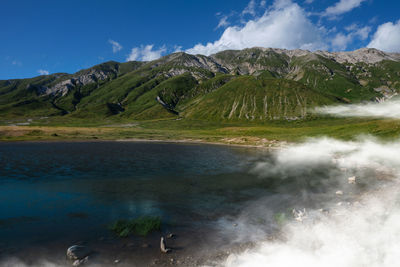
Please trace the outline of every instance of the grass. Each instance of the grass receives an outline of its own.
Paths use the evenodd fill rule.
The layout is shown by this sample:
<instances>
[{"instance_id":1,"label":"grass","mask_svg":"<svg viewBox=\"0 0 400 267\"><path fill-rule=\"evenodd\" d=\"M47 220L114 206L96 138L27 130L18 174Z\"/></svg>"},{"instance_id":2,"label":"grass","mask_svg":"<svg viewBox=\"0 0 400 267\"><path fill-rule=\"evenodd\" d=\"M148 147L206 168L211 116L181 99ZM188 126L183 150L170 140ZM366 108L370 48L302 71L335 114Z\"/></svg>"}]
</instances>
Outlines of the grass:
<instances>
[{"instance_id":1,"label":"grass","mask_svg":"<svg viewBox=\"0 0 400 267\"><path fill-rule=\"evenodd\" d=\"M298 142L310 137L318 137L325 136L345 140L350 140L362 135L371 135L381 139L392 139L400 137L400 120L379 119L342 118L319 117L298 121L272 121L263 123L257 122L217 122L201 120L190 120L186 119L178 120L172 119L145 121L121 121L108 125L109 121L91 122L77 120L73 121L46 121L46 126L38 124L30 126L0 126L0 141L14 141L37 140L55 141L70 140L116 140L123 139L130 140L139 139L173 141L181 140L185 141L206 142L230 144L267 146L277 141ZM85 122L91 127L84 127Z\"/></svg>"},{"instance_id":2,"label":"grass","mask_svg":"<svg viewBox=\"0 0 400 267\"><path fill-rule=\"evenodd\" d=\"M161 230L161 221L160 217L146 216L128 220L122 219L118 220L111 225L110 229L114 232L120 237L127 237L130 235L134 234L142 236L146 236L153 231L157 231Z\"/></svg>"}]
</instances>

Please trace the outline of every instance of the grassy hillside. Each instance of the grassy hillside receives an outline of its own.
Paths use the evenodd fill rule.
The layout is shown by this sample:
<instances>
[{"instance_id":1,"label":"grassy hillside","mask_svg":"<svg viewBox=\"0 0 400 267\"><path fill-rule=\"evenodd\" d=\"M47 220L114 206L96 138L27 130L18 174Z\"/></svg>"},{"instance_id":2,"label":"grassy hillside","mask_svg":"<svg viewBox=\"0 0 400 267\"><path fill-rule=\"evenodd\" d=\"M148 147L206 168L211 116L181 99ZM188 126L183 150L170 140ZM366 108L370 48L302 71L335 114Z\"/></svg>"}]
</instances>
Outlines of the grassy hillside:
<instances>
[{"instance_id":1,"label":"grassy hillside","mask_svg":"<svg viewBox=\"0 0 400 267\"><path fill-rule=\"evenodd\" d=\"M309 109L315 106L325 105L334 103L335 99L331 99L308 88L300 83L283 79L277 79L249 76L240 76L232 79L217 89L209 93L201 95L185 105L183 113L185 117L210 120L259 120L263 121L268 120L292 120L301 119L306 117Z\"/></svg>"},{"instance_id":2,"label":"grassy hillside","mask_svg":"<svg viewBox=\"0 0 400 267\"><path fill-rule=\"evenodd\" d=\"M248 121L301 120L310 119L309 109L315 106L339 103L353 103L388 98L400 91L400 61L391 60L391 56L381 52L382 60L371 63L356 59L350 62L341 60L340 55L333 56L318 52L312 53L307 51L297 50L292 51L276 49L252 48L250 49L224 51L211 56L191 55L180 52L172 54L150 62L106 62L73 74L62 73L39 76L34 78L0 81L0 123L4 124L28 120L44 120L48 117L69 123L76 121L89 124L94 121L110 122L151 120L169 118L210 120L217 121ZM377 54L375 50L363 50L350 55L351 56L367 53Z\"/></svg>"}]
</instances>

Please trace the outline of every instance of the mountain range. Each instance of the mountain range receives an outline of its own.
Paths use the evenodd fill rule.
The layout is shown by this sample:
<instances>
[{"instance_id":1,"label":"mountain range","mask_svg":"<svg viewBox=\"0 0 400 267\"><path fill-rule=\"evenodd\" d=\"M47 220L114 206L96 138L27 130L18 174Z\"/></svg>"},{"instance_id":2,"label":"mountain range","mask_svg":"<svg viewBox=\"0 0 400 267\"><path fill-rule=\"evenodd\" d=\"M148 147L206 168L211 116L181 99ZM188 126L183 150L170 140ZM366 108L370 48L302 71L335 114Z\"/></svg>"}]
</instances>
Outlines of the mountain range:
<instances>
[{"instance_id":1,"label":"mountain range","mask_svg":"<svg viewBox=\"0 0 400 267\"><path fill-rule=\"evenodd\" d=\"M147 120L167 118L182 118L223 121L238 121L295 120L307 118L311 109L316 106L337 104L357 103L365 101L384 101L400 92L400 54L388 53L374 49L364 48L350 52L336 52L276 49L256 47L242 50L226 50L210 56L188 54L183 52L174 53L153 61L145 62L132 61L124 63L109 61L72 74L58 73L23 79L0 80L0 117L5 120L20 118L69 117L75 119L118 119Z\"/></svg>"}]
</instances>

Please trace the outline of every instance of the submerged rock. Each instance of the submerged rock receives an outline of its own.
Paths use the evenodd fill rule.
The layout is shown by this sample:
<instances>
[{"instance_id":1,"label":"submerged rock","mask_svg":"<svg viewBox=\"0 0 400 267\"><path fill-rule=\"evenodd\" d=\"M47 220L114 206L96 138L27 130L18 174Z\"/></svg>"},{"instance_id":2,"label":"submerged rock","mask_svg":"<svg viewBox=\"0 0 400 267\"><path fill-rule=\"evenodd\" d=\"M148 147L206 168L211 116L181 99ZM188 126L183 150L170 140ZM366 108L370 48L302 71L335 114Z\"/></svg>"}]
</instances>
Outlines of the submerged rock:
<instances>
[{"instance_id":1,"label":"submerged rock","mask_svg":"<svg viewBox=\"0 0 400 267\"><path fill-rule=\"evenodd\" d=\"M73 245L67 249L67 253L66 254L68 259L76 261L77 260L83 260L89 258L87 257L91 252L91 250L85 246L77 245Z\"/></svg>"},{"instance_id":2,"label":"submerged rock","mask_svg":"<svg viewBox=\"0 0 400 267\"><path fill-rule=\"evenodd\" d=\"M74 261L72 265L75 266L80 266L88 262L89 258L87 255L86 257L85 257L82 259L78 259Z\"/></svg>"}]
</instances>

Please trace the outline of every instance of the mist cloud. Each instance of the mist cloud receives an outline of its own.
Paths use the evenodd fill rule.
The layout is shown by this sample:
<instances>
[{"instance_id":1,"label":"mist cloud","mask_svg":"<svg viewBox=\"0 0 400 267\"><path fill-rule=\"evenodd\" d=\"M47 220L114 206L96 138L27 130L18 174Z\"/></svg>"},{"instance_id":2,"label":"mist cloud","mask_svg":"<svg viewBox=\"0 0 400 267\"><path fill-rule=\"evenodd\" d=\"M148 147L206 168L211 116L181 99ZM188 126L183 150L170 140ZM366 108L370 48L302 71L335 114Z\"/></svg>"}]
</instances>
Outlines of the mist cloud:
<instances>
[{"instance_id":1,"label":"mist cloud","mask_svg":"<svg viewBox=\"0 0 400 267\"><path fill-rule=\"evenodd\" d=\"M398 179L400 175L400 141L383 143L371 138L365 138L349 142L326 138L312 139L302 144L294 145L273 153L272 158L258 163L253 170L262 179L270 179L277 176L283 184L286 179L293 179L297 175L291 171L298 170L297 174L307 181L305 170L324 166L320 179L337 180L336 186L331 184L319 195L312 191L308 192L314 203L314 207L306 207L306 215L303 220L290 220L280 230L276 237L267 239L271 234L250 224L248 218L256 216L272 217L270 206L279 205L279 201L274 201L270 196L255 202L247 209L254 209L252 213L239 217L238 221L253 233L257 233L257 245L253 248L238 254L232 254L221 264L227 267L248 266L255 267L259 266L284 267L288 266L309 267L336 267L381 266L386 267L398 265L398 253L400 249L400 224L396 223L400 220L400 185ZM350 182L349 177L355 177L356 183ZM357 193L355 188L365 188ZM295 205L305 205L299 200ZM304 190L300 185L297 190ZM265 238L260 242L260 236ZM317 185L324 187L324 183Z\"/></svg>"},{"instance_id":2,"label":"mist cloud","mask_svg":"<svg viewBox=\"0 0 400 267\"><path fill-rule=\"evenodd\" d=\"M400 119L400 100L396 99L379 103L354 104L348 105L330 106L320 107L315 109L316 113L332 115L340 117L368 117L385 118Z\"/></svg>"}]
</instances>

